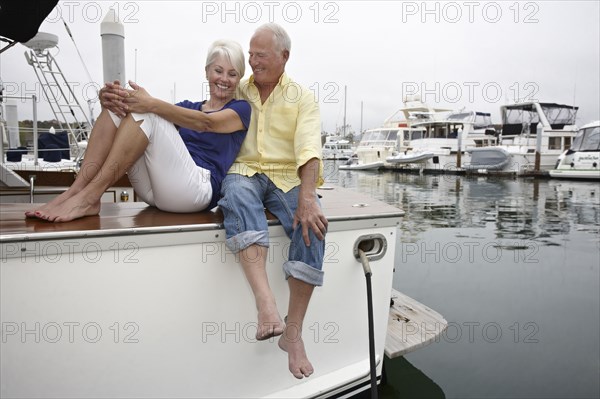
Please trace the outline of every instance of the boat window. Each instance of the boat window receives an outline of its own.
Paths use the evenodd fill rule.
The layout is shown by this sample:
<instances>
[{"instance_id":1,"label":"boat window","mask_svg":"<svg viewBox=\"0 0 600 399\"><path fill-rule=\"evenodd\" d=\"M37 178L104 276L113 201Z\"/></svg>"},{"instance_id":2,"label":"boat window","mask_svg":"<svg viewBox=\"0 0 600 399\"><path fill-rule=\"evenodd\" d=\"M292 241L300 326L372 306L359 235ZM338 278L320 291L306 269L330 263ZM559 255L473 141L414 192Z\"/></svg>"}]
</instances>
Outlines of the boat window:
<instances>
[{"instance_id":1,"label":"boat window","mask_svg":"<svg viewBox=\"0 0 600 399\"><path fill-rule=\"evenodd\" d=\"M454 124L450 125L450 130L448 134L448 138L457 138L460 133L462 133L464 125L462 124Z\"/></svg>"},{"instance_id":2,"label":"boat window","mask_svg":"<svg viewBox=\"0 0 600 399\"><path fill-rule=\"evenodd\" d=\"M571 148L571 142L572 138L570 137L564 137L564 149L566 150Z\"/></svg>"},{"instance_id":3,"label":"boat window","mask_svg":"<svg viewBox=\"0 0 600 399\"><path fill-rule=\"evenodd\" d=\"M398 130L391 130L388 135L387 140L391 140L396 141Z\"/></svg>"},{"instance_id":4,"label":"boat window","mask_svg":"<svg viewBox=\"0 0 600 399\"><path fill-rule=\"evenodd\" d=\"M592 127L590 128L582 129L576 137L573 145L573 149L577 151L595 151L600 150L600 127Z\"/></svg>"},{"instance_id":5,"label":"boat window","mask_svg":"<svg viewBox=\"0 0 600 399\"><path fill-rule=\"evenodd\" d=\"M562 148L561 145L561 137L550 137L549 140L548 149L553 150L558 150Z\"/></svg>"},{"instance_id":6,"label":"boat window","mask_svg":"<svg viewBox=\"0 0 600 399\"><path fill-rule=\"evenodd\" d=\"M428 128L429 132L428 133L428 137L431 138L447 138L448 127L446 126L433 126L430 128Z\"/></svg>"},{"instance_id":7,"label":"boat window","mask_svg":"<svg viewBox=\"0 0 600 399\"><path fill-rule=\"evenodd\" d=\"M360 146L370 146L374 144L379 144L386 139L387 135L387 131L381 130L374 130L372 131L368 131L364 134L362 139L360 143Z\"/></svg>"}]
</instances>

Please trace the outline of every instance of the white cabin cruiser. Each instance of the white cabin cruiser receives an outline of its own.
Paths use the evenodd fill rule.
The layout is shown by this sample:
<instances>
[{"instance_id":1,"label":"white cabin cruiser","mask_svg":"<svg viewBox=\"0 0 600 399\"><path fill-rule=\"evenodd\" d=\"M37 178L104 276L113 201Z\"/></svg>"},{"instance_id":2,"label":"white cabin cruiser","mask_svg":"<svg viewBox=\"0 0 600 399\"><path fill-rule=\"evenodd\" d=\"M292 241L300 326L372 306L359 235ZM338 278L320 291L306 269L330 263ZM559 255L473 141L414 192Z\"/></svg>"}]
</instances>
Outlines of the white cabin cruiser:
<instances>
[{"instance_id":1,"label":"white cabin cruiser","mask_svg":"<svg viewBox=\"0 0 600 399\"><path fill-rule=\"evenodd\" d=\"M411 168L415 167L421 170L442 171L455 171L460 169L467 155L466 150L477 147L482 147L494 145L496 141L495 131L491 122L491 117L489 113L469 111L458 111L450 114L443 119L431 120L414 124L413 128L423 128L423 136L404 141L406 150L386 159L387 163L397 166Z\"/></svg>"},{"instance_id":2,"label":"white cabin cruiser","mask_svg":"<svg viewBox=\"0 0 600 399\"><path fill-rule=\"evenodd\" d=\"M555 168L549 171L550 176L554 178L593 180L600 180L600 121L596 121L583 126L578 132L570 149L569 149L559 156Z\"/></svg>"},{"instance_id":3,"label":"white cabin cruiser","mask_svg":"<svg viewBox=\"0 0 600 399\"><path fill-rule=\"evenodd\" d=\"M387 165L386 159L394 156L406 149L406 142L423 137L424 129L415 125L421 122L435 120L445 114L450 110L433 108L422 102L418 96L408 96L404 101L404 106L385 120L382 127L368 130L363 135L355 153L358 160L350 160L347 165L340 165L340 169L378 169Z\"/></svg>"},{"instance_id":4,"label":"white cabin cruiser","mask_svg":"<svg viewBox=\"0 0 600 399\"><path fill-rule=\"evenodd\" d=\"M354 152L351 145L350 141L340 136L332 136L328 135L324 144L322 148L322 156L324 160L348 160L352 156Z\"/></svg>"},{"instance_id":5,"label":"white cabin cruiser","mask_svg":"<svg viewBox=\"0 0 600 399\"><path fill-rule=\"evenodd\" d=\"M548 171L554 167L558 156L570 147L577 131L575 124L578 107L552 103L527 102L501 106L502 129L499 146L468 149L471 157L470 163L464 165L465 170L484 173L492 171L520 174L531 172Z\"/></svg>"},{"instance_id":6,"label":"white cabin cruiser","mask_svg":"<svg viewBox=\"0 0 600 399\"><path fill-rule=\"evenodd\" d=\"M350 158L346 164L339 165L339 169L346 170L376 170L383 167L385 159L395 151L399 129L394 127L388 128L384 127L382 128L370 129L363 133L361 140L354 155Z\"/></svg>"}]
</instances>

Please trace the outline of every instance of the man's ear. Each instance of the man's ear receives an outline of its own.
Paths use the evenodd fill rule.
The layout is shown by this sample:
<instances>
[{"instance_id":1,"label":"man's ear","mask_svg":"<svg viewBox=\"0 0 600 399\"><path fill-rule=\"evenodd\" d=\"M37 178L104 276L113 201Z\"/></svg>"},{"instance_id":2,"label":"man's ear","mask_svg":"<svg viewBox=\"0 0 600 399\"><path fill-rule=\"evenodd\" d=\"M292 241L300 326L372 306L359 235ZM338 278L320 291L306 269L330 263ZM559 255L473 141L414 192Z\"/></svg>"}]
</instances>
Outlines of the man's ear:
<instances>
[{"instance_id":1,"label":"man's ear","mask_svg":"<svg viewBox=\"0 0 600 399\"><path fill-rule=\"evenodd\" d=\"M286 62L289 60L289 50L283 50L283 56Z\"/></svg>"}]
</instances>

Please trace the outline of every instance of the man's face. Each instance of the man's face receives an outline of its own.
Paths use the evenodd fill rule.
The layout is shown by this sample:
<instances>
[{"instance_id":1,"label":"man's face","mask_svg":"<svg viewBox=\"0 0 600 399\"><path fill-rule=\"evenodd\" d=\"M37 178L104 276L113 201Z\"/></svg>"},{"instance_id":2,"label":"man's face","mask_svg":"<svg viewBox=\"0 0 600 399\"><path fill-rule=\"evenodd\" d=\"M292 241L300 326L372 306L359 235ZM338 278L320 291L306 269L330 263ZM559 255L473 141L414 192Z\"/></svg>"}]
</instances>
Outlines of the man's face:
<instances>
[{"instance_id":1,"label":"man's face","mask_svg":"<svg viewBox=\"0 0 600 399\"><path fill-rule=\"evenodd\" d=\"M289 55L288 51L281 50L276 46L273 33L267 30L256 32L250 42L249 59L249 63L253 71L254 80L257 85L272 84L277 83L284 70Z\"/></svg>"}]
</instances>

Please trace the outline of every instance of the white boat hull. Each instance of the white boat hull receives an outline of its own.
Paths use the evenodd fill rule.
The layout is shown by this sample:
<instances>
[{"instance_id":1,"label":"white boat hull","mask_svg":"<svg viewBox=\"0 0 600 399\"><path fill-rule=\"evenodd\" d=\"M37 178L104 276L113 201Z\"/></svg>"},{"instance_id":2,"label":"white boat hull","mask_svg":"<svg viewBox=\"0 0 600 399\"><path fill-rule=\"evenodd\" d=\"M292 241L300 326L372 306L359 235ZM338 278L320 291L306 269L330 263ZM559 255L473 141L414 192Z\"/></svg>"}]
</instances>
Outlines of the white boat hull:
<instances>
[{"instance_id":1,"label":"white boat hull","mask_svg":"<svg viewBox=\"0 0 600 399\"><path fill-rule=\"evenodd\" d=\"M567 151L559 157L556 168L549 171L550 176L554 178L593 180L600 180L600 151L578 152L580 151Z\"/></svg>"},{"instance_id":2,"label":"white boat hull","mask_svg":"<svg viewBox=\"0 0 600 399\"><path fill-rule=\"evenodd\" d=\"M307 352L316 371L309 379L297 380L288 372L287 355L279 349L275 340L256 342L256 311L251 291L235 256L224 247L225 233L221 226L169 227L147 230L143 228L126 228L119 230L62 234L47 233L26 238L3 234L1 244L0 313L2 329L0 376L2 397L22 398L175 397L327 397L353 386L369 383L369 371L366 286L362 266L353 256L352 246L360 236L380 234L388 241L383 259L371 261L372 276L377 374L381 372L386 335L398 217L356 220L331 219L327 238L324 286L315 290L305 321L303 335ZM268 275L282 316L287 313L288 289L281 267L287 255L289 241L279 225L269 228L271 240L268 263Z\"/></svg>"},{"instance_id":3,"label":"white boat hull","mask_svg":"<svg viewBox=\"0 0 600 399\"><path fill-rule=\"evenodd\" d=\"M418 153L413 153L401 154L391 157L386 158L386 162L390 164L403 164L418 163L422 163L436 156L430 152L420 152Z\"/></svg>"},{"instance_id":4,"label":"white boat hull","mask_svg":"<svg viewBox=\"0 0 600 399\"><path fill-rule=\"evenodd\" d=\"M555 168L549 171L550 176L554 178L576 179L589 180L600 180L600 121L595 121L581 127L570 149L562 153L558 158Z\"/></svg>"},{"instance_id":5,"label":"white boat hull","mask_svg":"<svg viewBox=\"0 0 600 399\"><path fill-rule=\"evenodd\" d=\"M499 147L485 147L481 148L476 148L469 150L470 156L470 163L464 165L465 170L474 171L482 170L491 171L501 171L506 169L510 165L511 155L508 151Z\"/></svg>"},{"instance_id":6,"label":"white boat hull","mask_svg":"<svg viewBox=\"0 0 600 399\"><path fill-rule=\"evenodd\" d=\"M530 172L535 170L535 153L531 150L523 149L523 151L511 151L512 148L508 147L494 146L496 147L489 147L470 149L470 162L463 166L465 170L476 172L501 172L518 174ZM540 171L547 172L555 166L558 155L555 151L554 153L542 153L540 156Z\"/></svg>"},{"instance_id":7,"label":"white boat hull","mask_svg":"<svg viewBox=\"0 0 600 399\"><path fill-rule=\"evenodd\" d=\"M362 163L344 164L337 166L341 170L377 170L383 167L385 162L381 161L377 161L377 162L366 163Z\"/></svg>"}]
</instances>

